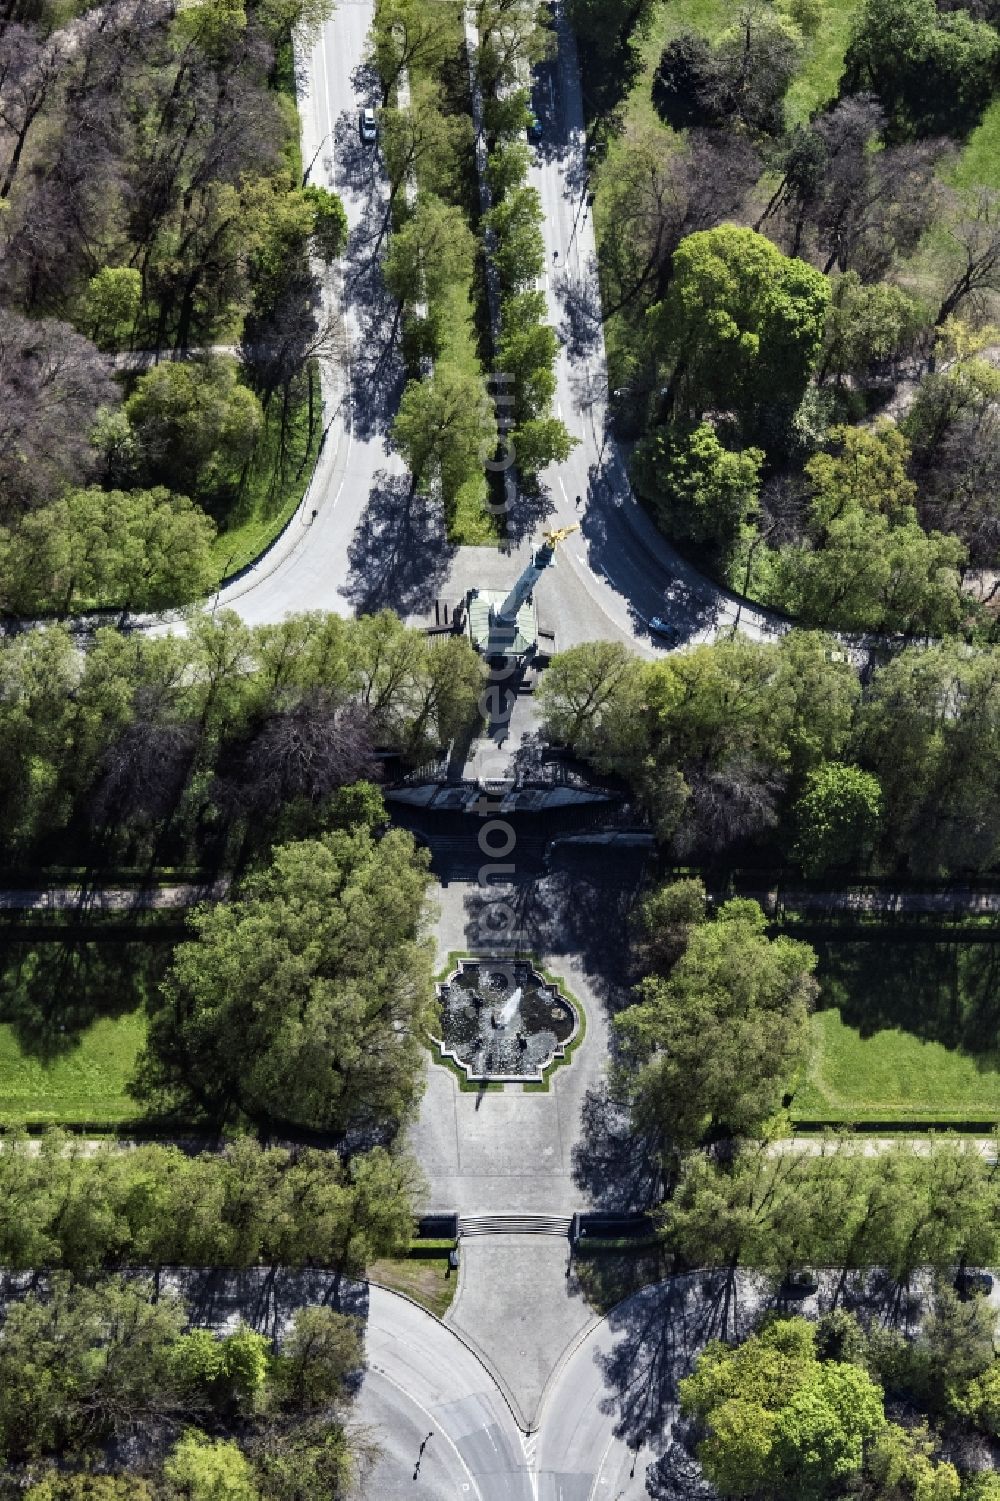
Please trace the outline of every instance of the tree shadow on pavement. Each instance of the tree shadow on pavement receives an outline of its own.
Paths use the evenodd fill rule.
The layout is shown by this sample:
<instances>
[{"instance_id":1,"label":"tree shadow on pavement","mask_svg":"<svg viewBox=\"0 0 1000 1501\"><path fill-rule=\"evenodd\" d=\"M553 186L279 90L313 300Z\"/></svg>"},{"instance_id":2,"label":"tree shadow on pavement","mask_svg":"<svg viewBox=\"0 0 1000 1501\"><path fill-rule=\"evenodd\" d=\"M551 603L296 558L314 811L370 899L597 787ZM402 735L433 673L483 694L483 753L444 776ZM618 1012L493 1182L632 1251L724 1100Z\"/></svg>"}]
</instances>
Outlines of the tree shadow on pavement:
<instances>
[{"instance_id":1,"label":"tree shadow on pavement","mask_svg":"<svg viewBox=\"0 0 1000 1501\"><path fill-rule=\"evenodd\" d=\"M343 263L343 302L355 324L351 342L351 394L354 430L362 438L386 431L394 415L405 377L400 350L402 319L401 307L385 286L382 274L382 261L389 229L389 206L377 156L360 141L355 118L342 114L336 125L338 178L361 202L361 217L350 233Z\"/></svg>"},{"instance_id":2,"label":"tree shadow on pavement","mask_svg":"<svg viewBox=\"0 0 1000 1501\"><path fill-rule=\"evenodd\" d=\"M405 379L400 343L402 323L400 307L384 285L377 246L378 238L377 209L353 232L349 242L344 274L345 299L349 303L356 326L351 339L351 385L352 419L355 433L362 439L387 432L395 415Z\"/></svg>"},{"instance_id":3,"label":"tree shadow on pavement","mask_svg":"<svg viewBox=\"0 0 1000 1501\"><path fill-rule=\"evenodd\" d=\"M631 600L624 568L629 549L620 535L625 528L631 535L631 524L619 511L626 500L625 481L620 472L614 449L609 446L599 473L596 466L591 466L587 508L582 516L581 531L587 545L589 567L630 603L634 620L640 620L640 612ZM689 637L715 626L721 604L707 580L696 589L679 574L668 575L665 569L662 576L662 587L656 607L657 612L667 617Z\"/></svg>"},{"instance_id":4,"label":"tree shadow on pavement","mask_svg":"<svg viewBox=\"0 0 1000 1501\"><path fill-rule=\"evenodd\" d=\"M610 434L607 425L606 405L607 391L603 375L591 367L579 366L571 370L570 381L574 404L577 410L592 421L596 445L603 456L610 440Z\"/></svg>"},{"instance_id":5,"label":"tree shadow on pavement","mask_svg":"<svg viewBox=\"0 0 1000 1501\"><path fill-rule=\"evenodd\" d=\"M879 1271L849 1274L846 1295L840 1273L818 1272L819 1293L806 1299L789 1296L779 1275L725 1269L690 1273L647 1286L609 1311L608 1324L616 1340L610 1351L596 1353L595 1359L608 1387L602 1410L614 1416L616 1435L638 1453L645 1445L664 1451L647 1473L647 1489L657 1498L712 1496L711 1490L702 1490L700 1472L690 1453L691 1434L677 1420L678 1383L690 1372L700 1351L710 1339L744 1340L770 1314L805 1316L813 1320L839 1303L857 1313L865 1325L890 1323L912 1333L927 1301Z\"/></svg>"},{"instance_id":6,"label":"tree shadow on pavement","mask_svg":"<svg viewBox=\"0 0 1000 1501\"><path fill-rule=\"evenodd\" d=\"M602 330L602 307L595 263L591 262L581 276L574 276L564 271L556 278L555 289L563 308L563 318L557 332L572 359L581 359L598 346Z\"/></svg>"},{"instance_id":7,"label":"tree shadow on pavement","mask_svg":"<svg viewBox=\"0 0 1000 1501\"><path fill-rule=\"evenodd\" d=\"M674 1278L645 1288L610 1311L607 1324L617 1340L609 1352L597 1352L596 1359L609 1392L602 1403L603 1410L614 1415L616 1435L635 1451L648 1444L658 1448L675 1414L679 1381L691 1371L696 1356L707 1342L723 1333L720 1310L714 1299L703 1297L697 1280Z\"/></svg>"},{"instance_id":8,"label":"tree shadow on pavement","mask_svg":"<svg viewBox=\"0 0 1000 1501\"><path fill-rule=\"evenodd\" d=\"M541 483L522 483L516 486L513 502L503 515L507 542L512 548L533 535L540 525L551 515L555 508L548 487Z\"/></svg>"},{"instance_id":9,"label":"tree shadow on pavement","mask_svg":"<svg viewBox=\"0 0 1000 1501\"><path fill-rule=\"evenodd\" d=\"M598 1210L621 1213L647 1211L662 1201L664 1189L661 1166L654 1142L636 1134L631 1125L628 1110L615 1100L607 1082L603 1081L587 1090L581 1109L580 1138L572 1152L573 1180Z\"/></svg>"},{"instance_id":10,"label":"tree shadow on pavement","mask_svg":"<svg viewBox=\"0 0 1000 1501\"><path fill-rule=\"evenodd\" d=\"M279 1337L300 1307L322 1305L344 1314L366 1320L368 1315L369 1286L330 1269L295 1270L280 1268L252 1268L244 1271L186 1269L167 1275L170 1287L176 1285L186 1304L193 1324L219 1330L242 1322L271 1338Z\"/></svg>"},{"instance_id":11,"label":"tree shadow on pavement","mask_svg":"<svg viewBox=\"0 0 1000 1501\"><path fill-rule=\"evenodd\" d=\"M410 476L378 470L367 505L347 550L350 569L345 595L359 614L390 607L402 616L427 610L447 574L453 551L447 541L441 509L418 496L410 496Z\"/></svg>"},{"instance_id":12,"label":"tree shadow on pavement","mask_svg":"<svg viewBox=\"0 0 1000 1501\"><path fill-rule=\"evenodd\" d=\"M612 852L605 845L574 852L569 849L550 858L550 873L532 880L490 884L488 888L470 895L466 901L466 932L472 945L475 934L490 931L489 909L501 903L513 919L508 923L519 950L550 955L572 954L583 967L589 983L610 1013L620 1008L626 984L627 922L644 875L645 857L637 857L636 851Z\"/></svg>"},{"instance_id":13,"label":"tree shadow on pavement","mask_svg":"<svg viewBox=\"0 0 1000 1501\"><path fill-rule=\"evenodd\" d=\"M365 59L351 72L351 83L353 91L363 107L377 108L381 104L382 92L381 79L374 61Z\"/></svg>"}]
</instances>

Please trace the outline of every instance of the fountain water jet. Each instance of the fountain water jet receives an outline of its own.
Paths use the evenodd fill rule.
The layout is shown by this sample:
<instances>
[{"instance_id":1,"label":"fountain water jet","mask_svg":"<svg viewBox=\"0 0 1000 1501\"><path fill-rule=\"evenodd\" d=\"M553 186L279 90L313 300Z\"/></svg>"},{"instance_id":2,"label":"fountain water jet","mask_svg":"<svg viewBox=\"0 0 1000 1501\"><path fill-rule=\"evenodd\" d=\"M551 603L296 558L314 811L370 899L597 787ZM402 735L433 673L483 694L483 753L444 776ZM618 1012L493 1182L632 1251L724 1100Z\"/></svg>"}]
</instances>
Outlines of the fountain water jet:
<instances>
[{"instance_id":1,"label":"fountain water jet","mask_svg":"<svg viewBox=\"0 0 1000 1501\"><path fill-rule=\"evenodd\" d=\"M500 1012L497 1019L497 1026L506 1027L518 1010L522 995L522 988L519 986L515 988Z\"/></svg>"},{"instance_id":2,"label":"fountain water jet","mask_svg":"<svg viewBox=\"0 0 1000 1501\"><path fill-rule=\"evenodd\" d=\"M461 960L458 968L438 988L440 1022L433 1040L442 1053L460 1066L470 1080L540 1081L555 1058L563 1055L567 1045L576 1036L580 1023L572 1004L527 962L469 958Z\"/></svg>"}]
</instances>

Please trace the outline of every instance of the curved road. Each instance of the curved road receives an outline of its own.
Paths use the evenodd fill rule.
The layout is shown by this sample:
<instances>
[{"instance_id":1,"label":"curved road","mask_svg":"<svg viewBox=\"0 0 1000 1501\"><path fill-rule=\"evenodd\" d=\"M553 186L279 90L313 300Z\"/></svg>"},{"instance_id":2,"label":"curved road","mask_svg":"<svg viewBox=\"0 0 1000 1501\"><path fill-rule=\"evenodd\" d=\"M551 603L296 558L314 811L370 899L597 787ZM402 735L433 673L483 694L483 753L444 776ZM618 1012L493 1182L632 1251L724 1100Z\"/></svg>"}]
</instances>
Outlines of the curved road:
<instances>
[{"instance_id":1,"label":"curved road","mask_svg":"<svg viewBox=\"0 0 1000 1501\"><path fill-rule=\"evenodd\" d=\"M364 1488L366 1494L387 1498L403 1494L421 1499L456 1496L483 1501L533 1501L526 1455L519 1430L496 1383L458 1337L428 1313L399 1295L371 1286L366 1333L366 1372L355 1412L359 1423L371 1431L382 1452L375 1470Z\"/></svg>"},{"instance_id":2,"label":"curved road","mask_svg":"<svg viewBox=\"0 0 1000 1501\"><path fill-rule=\"evenodd\" d=\"M617 1337L606 1319L571 1351L551 1379L537 1433L523 1436L492 1376L452 1330L406 1299L372 1285L366 1333L367 1369L355 1411L359 1425L373 1434L382 1452L363 1493L388 1498L404 1495L421 1501L460 1496L472 1501L635 1501L646 1496L645 1471L654 1456L651 1450L632 1451L615 1433L617 1407L603 1373Z\"/></svg>"},{"instance_id":3,"label":"curved road","mask_svg":"<svg viewBox=\"0 0 1000 1501\"><path fill-rule=\"evenodd\" d=\"M338 191L349 219L349 243L344 262L329 276L324 298L326 316L340 321L341 351L325 363L322 373L326 430L319 460L308 494L289 526L268 554L217 597L217 607L232 607L251 624L276 620L291 612L315 609L350 614L365 600L350 596L356 544L364 541L364 519L375 495L384 499L386 509L409 488L401 461L387 450L385 435L401 376L394 354L382 355L396 310L382 296L377 267L386 196L376 148L363 146L358 132L358 111L372 100L372 83L364 74L365 47L373 12L372 0L338 0L336 14L325 23L307 60L299 96L303 163L310 168L310 182Z\"/></svg>"},{"instance_id":4,"label":"curved road","mask_svg":"<svg viewBox=\"0 0 1000 1501\"><path fill-rule=\"evenodd\" d=\"M294 610L323 609L344 613L389 604L405 616L423 616L437 593L457 598L484 564L485 550L449 549L438 517L412 513L403 465L387 448L386 435L403 374L388 343L396 309L381 289L377 269L385 191L376 148L361 146L357 126L359 108L376 100L375 86L365 67L365 44L372 17L372 0L340 0L305 62L300 100L304 162L311 165L311 180L335 189L345 202L351 232L346 261L327 286L327 308L342 311L349 360L329 363L323 378L328 430L311 489L289 528L268 555L219 595L217 605L234 607L249 622L273 621ZM544 207L550 320L565 341L559 358L556 409L580 443L567 463L547 471L548 513L514 518L523 542L503 574L512 576L543 524L581 523L540 585L540 596L564 646L597 637L627 640L642 652L654 646L644 620L658 612L680 625L689 639L708 639L734 624L756 636L782 628L778 620L727 595L680 558L637 505L608 427L604 338L599 319L593 227L585 196L582 92L572 35L560 15L558 56L552 68L552 107L531 173ZM585 304L591 316L570 316Z\"/></svg>"}]
</instances>

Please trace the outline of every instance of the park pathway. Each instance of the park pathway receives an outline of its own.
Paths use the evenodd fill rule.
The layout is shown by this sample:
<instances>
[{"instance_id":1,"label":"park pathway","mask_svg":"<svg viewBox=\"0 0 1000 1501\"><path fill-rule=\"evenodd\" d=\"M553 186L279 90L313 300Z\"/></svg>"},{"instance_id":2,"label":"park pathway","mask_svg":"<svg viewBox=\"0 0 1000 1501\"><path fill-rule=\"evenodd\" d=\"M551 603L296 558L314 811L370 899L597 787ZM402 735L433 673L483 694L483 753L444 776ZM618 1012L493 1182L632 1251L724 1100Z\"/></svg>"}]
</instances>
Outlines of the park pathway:
<instances>
[{"instance_id":1,"label":"park pathway","mask_svg":"<svg viewBox=\"0 0 1000 1501\"><path fill-rule=\"evenodd\" d=\"M183 910L205 901L219 901L229 893L231 879L223 877L204 884L185 882L152 886L91 887L78 885L44 888L22 888L0 889L0 910L17 911L51 911L88 913L178 909Z\"/></svg>"}]
</instances>

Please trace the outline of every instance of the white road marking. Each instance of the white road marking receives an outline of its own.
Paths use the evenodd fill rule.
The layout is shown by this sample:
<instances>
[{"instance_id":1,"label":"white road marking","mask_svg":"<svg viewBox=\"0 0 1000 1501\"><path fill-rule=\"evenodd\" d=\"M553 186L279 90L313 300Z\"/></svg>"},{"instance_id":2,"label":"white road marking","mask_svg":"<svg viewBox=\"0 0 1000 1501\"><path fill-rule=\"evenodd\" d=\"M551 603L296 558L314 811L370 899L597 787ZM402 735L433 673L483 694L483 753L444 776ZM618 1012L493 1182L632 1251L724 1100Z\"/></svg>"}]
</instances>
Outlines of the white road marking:
<instances>
[{"instance_id":1,"label":"white road marking","mask_svg":"<svg viewBox=\"0 0 1000 1501\"><path fill-rule=\"evenodd\" d=\"M435 1434L439 1434L452 1449L467 1476L476 1496L482 1501L482 1496L474 1476L457 1446L448 1433L441 1428L439 1419L381 1367L373 1364L372 1369L392 1385L410 1402L420 1410L431 1424Z\"/></svg>"},{"instance_id":2,"label":"white road marking","mask_svg":"<svg viewBox=\"0 0 1000 1501\"><path fill-rule=\"evenodd\" d=\"M589 1494L588 1501L593 1501L597 1490L598 1483L607 1484L607 1482L602 1476L603 1469L612 1446L616 1441L613 1435L609 1440L607 1445L603 1453Z\"/></svg>"},{"instance_id":3,"label":"white road marking","mask_svg":"<svg viewBox=\"0 0 1000 1501\"><path fill-rule=\"evenodd\" d=\"M328 132L327 139L330 144L330 180L331 188L336 184L336 141L331 112L329 80L329 70L327 54L327 27L325 24L321 33L321 49L323 65L323 73L327 128Z\"/></svg>"},{"instance_id":4,"label":"white road marking","mask_svg":"<svg viewBox=\"0 0 1000 1501\"><path fill-rule=\"evenodd\" d=\"M537 1438L537 1433L525 1436L520 1434L522 1447L528 1471L529 1481L534 1501L538 1501L538 1476L535 1469Z\"/></svg>"},{"instance_id":5,"label":"white road marking","mask_svg":"<svg viewBox=\"0 0 1000 1501\"><path fill-rule=\"evenodd\" d=\"M348 446L347 453L345 457L345 472L335 497L330 507L331 512L335 510L346 483L347 475L347 464L349 463L351 448L353 444L353 432L349 430L348 435Z\"/></svg>"}]
</instances>

